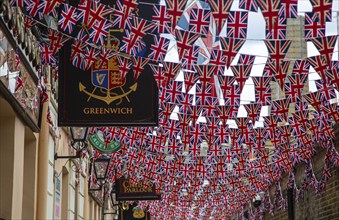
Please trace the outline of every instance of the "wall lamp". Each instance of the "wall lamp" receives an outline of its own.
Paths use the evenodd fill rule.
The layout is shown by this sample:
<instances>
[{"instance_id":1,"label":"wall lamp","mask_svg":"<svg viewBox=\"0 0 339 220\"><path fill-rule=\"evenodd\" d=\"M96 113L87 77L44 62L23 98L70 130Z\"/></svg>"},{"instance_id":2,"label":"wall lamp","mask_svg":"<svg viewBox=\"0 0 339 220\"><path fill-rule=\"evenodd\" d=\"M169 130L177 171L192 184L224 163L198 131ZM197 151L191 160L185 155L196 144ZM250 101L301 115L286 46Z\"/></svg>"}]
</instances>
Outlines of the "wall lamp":
<instances>
[{"instance_id":1,"label":"wall lamp","mask_svg":"<svg viewBox=\"0 0 339 220\"><path fill-rule=\"evenodd\" d=\"M95 183L91 181L89 181L89 190L92 191L97 191L101 190L103 185L105 184L108 172L108 170L110 162L110 158L104 155L102 155L102 156L98 158L95 161L92 157L91 162L90 168L89 172L91 176L93 172L97 181L97 183Z\"/></svg>"},{"instance_id":2,"label":"wall lamp","mask_svg":"<svg viewBox=\"0 0 339 220\"><path fill-rule=\"evenodd\" d=\"M74 149L76 151L76 155L74 156L58 156L57 153L55 153L54 158L54 160L61 159L73 159L80 158L81 154L81 152L86 146L87 148L88 129L88 127L70 127L71 135L72 138L71 145Z\"/></svg>"}]
</instances>

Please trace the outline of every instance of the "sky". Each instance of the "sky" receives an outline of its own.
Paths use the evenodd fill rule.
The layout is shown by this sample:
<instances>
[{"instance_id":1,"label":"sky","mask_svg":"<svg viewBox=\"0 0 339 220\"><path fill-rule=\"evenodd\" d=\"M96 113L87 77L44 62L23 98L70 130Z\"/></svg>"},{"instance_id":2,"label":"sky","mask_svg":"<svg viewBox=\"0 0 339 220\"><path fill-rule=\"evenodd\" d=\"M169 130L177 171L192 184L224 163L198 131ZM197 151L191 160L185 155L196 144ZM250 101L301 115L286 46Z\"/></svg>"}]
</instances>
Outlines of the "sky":
<instances>
[{"instance_id":1,"label":"sky","mask_svg":"<svg viewBox=\"0 0 339 220\"><path fill-rule=\"evenodd\" d=\"M264 18L261 12L249 12L248 19L247 40L240 50L238 54L246 54L256 55L255 61L251 72L250 76L261 76L268 56L268 51L264 43L265 35L265 23ZM339 34L338 14L339 12L339 0L333 0L332 7L332 22L326 22L326 36L335 35ZM252 80L248 79L241 95L241 104L245 104L255 100L254 86ZM163 36L172 40L169 47L168 53L165 60L173 62L179 62L179 61L174 38L168 35ZM304 17L304 12L312 12L312 6L309 0L298 0L298 14ZM316 91L314 80L321 78L319 76L311 66L310 70L309 81L309 88L310 92ZM315 56L320 54L312 43L308 41L307 46L307 57ZM332 60L338 60L339 47L337 39ZM235 11L242 10L238 8L239 2L238 0L234 0L230 10ZM238 117L246 117L247 113L244 107L241 106L238 113ZM268 115L268 107L264 107L261 111L261 116ZM226 36L226 23L220 35L222 36ZM232 71L229 69L225 71L225 75L233 75ZM181 73L176 80L183 81L183 74ZM232 63L233 64L237 63L239 55L237 55ZM232 123L236 128L235 122L231 120L229 122L232 128ZM170 118L177 119L176 113L174 113ZM188 92L194 94L195 89L194 87ZM192 0L193 1L188 1L188 5L196 1ZM175 112L179 112L178 106L174 111ZM200 118L199 121L204 122L204 118ZM165 0L160 0L163 5Z\"/></svg>"}]
</instances>

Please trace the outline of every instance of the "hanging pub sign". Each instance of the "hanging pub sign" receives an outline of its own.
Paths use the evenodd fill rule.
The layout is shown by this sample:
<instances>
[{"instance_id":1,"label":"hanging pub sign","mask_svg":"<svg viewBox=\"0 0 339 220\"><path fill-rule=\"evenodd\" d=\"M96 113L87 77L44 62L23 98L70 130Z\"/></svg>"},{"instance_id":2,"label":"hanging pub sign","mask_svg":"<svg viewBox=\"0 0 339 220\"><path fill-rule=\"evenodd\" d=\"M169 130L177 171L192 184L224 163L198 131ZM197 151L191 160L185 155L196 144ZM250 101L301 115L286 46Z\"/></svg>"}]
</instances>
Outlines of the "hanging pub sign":
<instances>
[{"instance_id":1,"label":"hanging pub sign","mask_svg":"<svg viewBox=\"0 0 339 220\"><path fill-rule=\"evenodd\" d=\"M121 178L117 180L116 181L116 200L119 201L140 200L160 200L161 196L157 194L156 193L155 184L151 182L150 182L148 186L146 187L143 186L142 182L138 182L137 184L130 182L129 179Z\"/></svg>"},{"instance_id":2,"label":"hanging pub sign","mask_svg":"<svg viewBox=\"0 0 339 220\"><path fill-rule=\"evenodd\" d=\"M149 212L138 207L136 202L132 203L134 204L129 204L122 202L120 211L119 212L119 219L124 220L150 220L151 218L150 212Z\"/></svg>"},{"instance_id":3,"label":"hanging pub sign","mask_svg":"<svg viewBox=\"0 0 339 220\"><path fill-rule=\"evenodd\" d=\"M127 45L123 40L128 30L114 29L109 30L103 44L96 47L87 43L82 47L77 45L82 43L75 40L66 43L59 53L59 100L58 122L59 126L158 126L158 89L149 65L150 61L148 60L141 70L138 62L144 62L145 58L149 52L151 43L154 38L150 35L146 35L143 39L139 40L138 46L132 45ZM81 56L74 55L76 50L81 50L85 54L92 53L92 49L99 53L109 50L112 52L112 56L105 62L98 58L89 68L84 67L91 61L84 55L85 59L81 61ZM126 52L123 48L133 47L133 50Z\"/></svg>"}]
</instances>

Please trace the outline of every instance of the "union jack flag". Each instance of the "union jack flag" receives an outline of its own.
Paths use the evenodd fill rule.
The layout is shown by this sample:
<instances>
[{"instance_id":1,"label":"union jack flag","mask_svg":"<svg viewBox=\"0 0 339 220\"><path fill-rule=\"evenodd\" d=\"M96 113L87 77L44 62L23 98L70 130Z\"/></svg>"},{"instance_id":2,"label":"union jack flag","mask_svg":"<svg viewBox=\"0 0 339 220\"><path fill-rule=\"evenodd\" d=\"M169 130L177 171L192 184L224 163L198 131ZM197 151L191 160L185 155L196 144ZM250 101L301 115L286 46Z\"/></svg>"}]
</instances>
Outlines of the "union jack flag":
<instances>
[{"instance_id":1,"label":"union jack flag","mask_svg":"<svg viewBox=\"0 0 339 220\"><path fill-rule=\"evenodd\" d=\"M132 16L129 21L131 27L130 31L125 30L125 35L123 38L123 44L119 50L129 54L138 54L138 50L139 51L138 45L141 41L141 39L145 36L147 32L152 32L154 27L155 27L155 24L152 24L144 19L138 18L136 16Z\"/></svg>"},{"instance_id":2,"label":"union jack flag","mask_svg":"<svg viewBox=\"0 0 339 220\"><path fill-rule=\"evenodd\" d=\"M252 77L252 79L254 83L256 94L256 102L259 102L263 104L264 105L270 105L271 101L271 90L270 85L271 77Z\"/></svg>"},{"instance_id":3,"label":"union jack flag","mask_svg":"<svg viewBox=\"0 0 339 220\"><path fill-rule=\"evenodd\" d=\"M325 36L325 29L326 24L324 23L322 24L317 21L316 16L313 12L306 12L305 15L305 24L304 22L305 38L308 39L309 39L317 37L321 37Z\"/></svg>"},{"instance_id":4,"label":"union jack flag","mask_svg":"<svg viewBox=\"0 0 339 220\"><path fill-rule=\"evenodd\" d=\"M167 13L167 10L165 5L153 5L153 8L155 15L152 16L152 21L156 22L157 24L157 30L156 28L157 33L161 34L162 33L169 33L171 32L170 27L170 22L171 20Z\"/></svg>"},{"instance_id":5,"label":"union jack flag","mask_svg":"<svg viewBox=\"0 0 339 220\"><path fill-rule=\"evenodd\" d=\"M279 17L288 18L296 18L298 17L297 8L298 4L298 0L281 0L280 4L281 4L279 13Z\"/></svg>"},{"instance_id":6,"label":"union jack flag","mask_svg":"<svg viewBox=\"0 0 339 220\"><path fill-rule=\"evenodd\" d=\"M26 28L30 28L37 23L36 21L29 16L25 15L23 15L24 17L24 25Z\"/></svg>"},{"instance_id":7,"label":"union jack flag","mask_svg":"<svg viewBox=\"0 0 339 220\"><path fill-rule=\"evenodd\" d=\"M310 0L311 3L313 8L313 12L316 16L320 24L324 24L327 22L331 22L332 18L331 14L332 6L332 0Z\"/></svg>"},{"instance_id":8,"label":"union jack flag","mask_svg":"<svg viewBox=\"0 0 339 220\"><path fill-rule=\"evenodd\" d=\"M229 134L227 126L226 127L224 123L221 125L219 124L215 133L216 137L214 146L217 148L217 145L220 150L221 148L221 152L217 152L215 148L214 155L219 156L221 156L218 154L222 154L223 149L221 145L222 144L229 143Z\"/></svg>"},{"instance_id":9,"label":"union jack flag","mask_svg":"<svg viewBox=\"0 0 339 220\"><path fill-rule=\"evenodd\" d=\"M166 86L167 82L165 81L164 72L162 66L161 67L158 63L157 65L149 64L149 65L151 68L153 75L154 78L157 83L158 88L161 89L164 87L162 86Z\"/></svg>"},{"instance_id":10,"label":"union jack flag","mask_svg":"<svg viewBox=\"0 0 339 220\"><path fill-rule=\"evenodd\" d=\"M210 18L211 12L211 11L198 8L193 8L190 12L189 31L195 32L203 34L208 34L210 22L211 16Z\"/></svg>"},{"instance_id":11,"label":"union jack flag","mask_svg":"<svg viewBox=\"0 0 339 220\"><path fill-rule=\"evenodd\" d=\"M296 102L296 98L301 98L303 93L303 89L307 80L308 74L290 74L292 75L288 75L288 78L291 83L291 90L292 90L294 95L291 98L293 99L290 101L295 102Z\"/></svg>"},{"instance_id":12,"label":"union jack flag","mask_svg":"<svg viewBox=\"0 0 339 220\"><path fill-rule=\"evenodd\" d=\"M162 63L163 67L164 77L166 84L166 86L169 85L172 80L176 80L175 79L179 73L181 69L181 65L180 63L168 62L164 62Z\"/></svg>"},{"instance_id":13,"label":"union jack flag","mask_svg":"<svg viewBox=\"0 0 339 220\"><path fill-rule=\"evenodd\" d=\"M307 60L312 66L319 75L321 77L322 81L324 84L328 84L329 82L329 80L326 75L326 71L328 66L328 61L327 63L326 59L324 55L316 55L318 56L308 57Z\"/></svg>"},{"instance_id":14,"label":"union jack flag","mask_svg":"<svg viewBox=\"0 0 339 220\"><path fill-rule=\"evenodd\" d=\"M161 105L161 110L159 114L159 115L164 120L162 121L166 123L173 111L176 105L172 103L166 102L162 102Z\"/></svg>"},{"instance_id":15,"label":"union jack flag","mask_svg":"<svg viewBox=\"0 0 339 220\"><path fill-rule=\"evenodd\" d=\"M277 23L276 21L273 28L271 29L266 29L266 39L287 39L287 34L286 36L287 30L287 18L283 17L280 18L279 17Z\"/></svg>"},{"instance_id":16,"label":"union jack flag","mask_svg":"<svg viewBox=\"0 0 339 220\"><path fill-rule=\"evenodd\" d=\"M169 139L169 140L167 148L168 149L167 153L170 154L176 155L179 154L180 150L182 147L180 141L175 138L171 139ZM173 123L176 127L177 125L178 127L177 126L178 129L174 129L174 134L172 135L176 135L179 131L176 130L179 130L179 122L180 121L174 121L176 123ZM171 133L171 130L169 130L169 133ZM172 129L173 131L172 127L169 129ZM172 122L172 120L170 120L171 122Z\"/></svg>"},{"instance_id":17,"label":"union jack flag","mask_svg":"<svg viewBox=\"0 0 339 220\"><path fill-rule=\"evenodd\" d=\"M219 104L219 102L218 98L210 96L207 96L206 99L206 101L203 108L203 111L202 115L205 116L217 116L217 112L215 106Z\"/></svg>"},{"instance_id":18,"label":"union jack flag","mask_svg":"<svg viewBox=\"0 0 339 220\"><path fill-rule=\"evenodd\" d=\"M188 106L191 105L192 105L194 96L194 94L190 94L186 92L183 92L180 97L180 104L182 105L179 109L180 112L184 113L188 113Z\"/></svg>"},{"instance_id":19,"label":"union jack flag","mask_svg":"<svg viewBox=\"0 0 339 220\"><path fill-rule=\"evenodd\" d=\"M223 106L218 106L220 105L216 106L216 109L218 113L220 119L221 119L223 126L227 126L226 125L228 119L232 119L236 117L237 116L237 112L238 108L234 106L227 105Z\"/></svg>"},{"instance_id":20,"label":"union jack flag","mask_svg":"<svg viewBox=\"0 0 339 220\"><path fill-rule=\"evenodd\" d=\"M243 134L246 129L247 131L248 127L248 126L250 118L236 118L238 117L234 118L235 121L237 125L239 131Z\"/></svg>"},{"instance_id":21,"label":"union jack flag","mask_svg":"<svg viewBox=\"0 0 339 220\"><path fill-rule=\"evenodd\" d=\"M167 13L170 18L171 22L171 31L173 32L183 13L186 5L186 1L176 0L165 0L167 7Z\"/></svg>"},{"instance_id":22,"label":"union jack flag","mask_svg":"<svg viewBox=\"0 0 339 220\"><path fill-rule=\"evenodd\" d=\"M180 127L182 131L181 134L185 135L187 131L187 127L189 126L190 120L189 115L187 114L182 114L178 113L178 118L180 122ZM187 142L184 140L186 139L184 138L183 137L184 141L182 141L185 147L186 143L183 142Z\"/></svg>"},{"instance_id":23,"label":"union jack flag","mask_svg":"<svg viewBox=\"0 0 339 220\"><path fill-rule=\"evenodd\" d=\"M240 93L241 93L245 85L245 83L249 76L251 72L252 66L254 65L233 65L235 66L231 66L232 71L235 75L236 79L240 89Z\"/></svg>"},{"instance_id":24,"label":"union jack flag","mask_svg":"<svg viewBox=\"0 0 339 220\"><path fill-rule=\"evenodd\" d=\"M229 93L232 86L236 79L236 78L232 76L218 75L219 82L220 88L224 97Z\"/></svg>"},{"instance_id":25,"label":"union jack flag","mask_svg":"<svg viewBox=\"0 0 339 220\"><path fill-rule=\"evenodd\" d=\"M279 13L280 1L262 0L257 0L257 3L262 12L263 15L266 22L267 28L267 29L271 29L274 28L275 21L276 22L277 22L279 15Z\"/></svg>"},{"instance_id":26,"label":"union jack flag","mask_svg":"<svg viewBox=\"0 0 339 220\"><path fill-rule=\"evenodd\" d=\"M250 104L244 104L244 106L248 114L248 116L247 117L251 119L253 125L254 124L256 120L257 121L259 120L260 112L262 105L259 103L254 103Z\"/></svg>"},{"instance_id":27,"label":"union jack flag","mask_svg":"<svg viewBox=\"0 0 339 220\"><path fill-rule=\"evenodd\" d=\"M208 84L207 86L203 86L202 84L198 83L196 85L196 105L208 105L208 97L213 97L213 89L212 85Z\"/></svg>"},{"instance_id":28,"label":"union jack flag","mask_svg":"<svg viewBox=\"0 0 339 220\"><path fill-rule=\"evenodd\" d=\"M336 98L336 93L335 89L331 86L325 85L318 81L318 80L314 81L316 82L316 86L318 90L321 94L321 99L330 101L331 100Z\"/></svg>"},{"instance_id":29,"label":"union jack flag","mask_svg":"<svg viewBox=\"0 0 339 220\"><path fill-rule=\"evenodd\" d=\"M53 53L53 55L57 53L59 49L63 46L66 41L70 39L59 32L52 29L48 29L48 35L50 42L50 48L52 49Z\"/></svg>"},{"instance_id":30,"label":"union jack flag","mask_svg":"<svg viewBox=\"0 0 339 220\"><path fill-rule=\"evenodd\" d=\"M41 46L40 44L40 48L42 53L42 61L40 61L44 64L56 64L56 59L53 55L53 51L50 47L50 46L46 44L42 44Z\"/></svg>"},{"instance_id":31,"label":"union jack flag","mask_svg":"<svg viewBox=\"0 0 339 220\"><path fill-rule=\"evenodd\" d=\"M65 1L63 0L47 0L45 8L43 12L44 14L54 16L52 17L57 17L58 12L57 12L59 8L60 4L61 4Z\"/></svg>"},{"instance_id":32,"label":"union jack flag","mask_svg":"<svg viewBox=\"0 0 339 220\"><path fill-rule=\"evenodd\" d=\"M30 3L32 1L30 0L10 0L10 5L13 6L19 7L23 7Z\"/></svg>"},{"instance_id":33,"label":"union jack flag","mask_svg":"<svg viewBox=\"0 0 339 220\"><path fill-rule=\"evenodd\" d=\"M94 43L96 44L103 45L107 36L109 30L112 24L107 20L101 20L96 22L95 22L88 32L90 32L90 36L89 36Z\"/></svg>"},{"instance_id":34,"label":"union jack flag","mask_svg":"<svg viewBox=\"0 0 339 220\"><path fill-rule=\"evenodd\" d=\"M194 157L198 155L198 152L200 152L200 145L204 139L204 133L206 132L206 128L203 124L197 123L190 126L189 133L191 138L190 139L189 151Z\"/></svg>"},{"instance_id":35,"label":"union jack flag","mask_svg":"<svg viewBox=\"0 0 339 220\"><path fill-rule=\"evenodd\" d=\"M94 42L92 42L90 37L89 36L89 31L83 24L83 26L79 31L77 34L76 38L79 40L88 44L92 44Z\"/></svg>"},{"instance_id":36,"label":"union jack flag","mask_svg":"<svg viewBox=\"0 0 339 220\"><path fill-rule=\"evenodd\" d=\"M282 90L284 89L284 86L290 61L282 61L278 67L276 64L277 63L268 63L268 66L270 67L272 74L273 72L273 77L274 79L279 85Z\"/></svg>"},{"instance_id":37,"label":"union jack flag","mask_svg":"<svg viewBox=\"0 0 339 220\"><path fill-rule=\"evenodd\" d=\"M117 56L118 63L119 65L119 69L121 76L122 79L124 79L131 69L132 64L132 60L128 58L122 57L124 56Z\"/></svg>"},{"instance_id":38,"label":"union jack flag","mask_svg":"<svg viewBox=\"0 0 339 220\"><path fill-rule=\"evenodd\" d=\"M306 61L308 60L303 59L301 60L295 60L294 65L292 72L292 74L306 74L308 73L310 64Z\"/></svg>"},{"instance_id":39,"label":"union jack flag","mask_svg":"<svg viewBox=\"0 0 339 220\"><path fill-rule=\"evenodd\" d=\"M74 40L74 42L71 47L72 48L71 53L71 55L70 60L71 60L73 65L78 68L84 69L86 64L86 61L84 53L85 53L85 49L88 45L80 41L78 41Z\"/></svg>"},{"instance_id":40,"label":"union jack flag","mask_svg":"<svg viewBox=\"0 0 339 220\"><path fill-rule=\"evenodd\" d=\"M331 103L333 104L327 103L327 105L324 105L322 108L323 111L327 113L328 117L332 118L332 120L336 123L338 123L339 121L339 107L337 103Z\"/></svg>"},{"instance_id":41,"label":"union jack flag","mask_svg":"<svg viewBox=\"0 0 339 220\"><path fill-rule=\"evenodd\" d=\"M221 47L225 52L226 50L226 67L228 68L231 64L233 60L242 46L245 42L246 41L242 39L232 38L227 38L221 37L219 38L220 40Z\"/></svg>"},{"instance_id":42,"label":"union jack flag","mask_svg":"<svg viewBox=\"0 0 339 220\"><path fill-rule=\"evenodd\" d=\"M258 128L253 129L255 137L255 147L256 147L258 151L264 150L264 148L266 144L267 130L264 128L262 128L258 127Z\"/></svg>"},{"instance_id":43,"label":"union jack flag","mask_svg":"<svg viewBox=\"0 0 339 220\"><path fill-rule=\"evenodd\" d=\"M107 5L101 3L97 1L83 1L82 3L78 5L78 11L79 11L77 19L82 23L85 24L87 29L88 29L92 28L97 22L101 23L99 22L105 21L105 16L111 13L113 11L109 8L105 6Z\"/></svg>"},{"instance_id":44,"label":"union jack flag","mask_svg":"<svg viewBox=\"0 0 339 220\"><path fill-rule=\"evenodd\" d=\"M254 64L255 58L256 56L255 55L245 54L239 54L239 58L238 63L239 64L249 65Z\"/></svg>"},{"instance_id":45,"label":"union jack flag","mask_svg":"<svg viewBox=\"0 0 339 220\"><path fill-rule=\"evenodd\" d=\"M338 91L339 89L339 68L331 68L333 69L326 70L325 73L327 77L331 82L331 84L335 86Z\"/></svg>"},{"instance_id":46,"label":"union jack flag","mask_svg":"<svg viewBox=\"0 0 339 220\"><path fill-rule=\"evenodd\" d=\"M206 116L206 122L207 122L205 126L206 126L206 130L208 135L208 141L209 146L212 146L214 144L215 138L215 134L217 129L218 129L220 121L220 119L214 116Z\"/></svg>"},{"instance_id":47,"label":"union jack flag","mask_svg":"<svg viewBox=\"0 0 339 220\"><path fill-rule=\"evenodd\" d=\"M202 106L194 105L196 106L189 106L189 117L192 122L192 126L194 126L196 123L199 117L202 110Z\"/></svg>"},{"instance_id":48,"label":"union jack flag","mask_svg":"<svg viewBox=\"0 0 339 220\"><path fill-rule=\"evenodd\" d=\"M100 53L100 50L97 49L93 47L89 46L88 45L85 49L85 53L84 56L85 54L86 63L84 69L87 70L90 68L91 68L92 64L96 62L98 57Z\"/></svg>"},{"instance_id":49,"label":"union jack flag","mask_svg":"<svg viewBox=\"0 0 339 220\"><path fill-rule=\"evenodd\" d=\"M285 98L290 98L293 103L293 101L295 102L299 102L300 100L300 99L297 94L297 91L293 90L292 88L292 84L288 82L287 81L284 85L284 88Z\"/></svg>"},{"instance_id":50,"label":"union jack flag","mask_svg":"<svg viewBox=\"0 0 339 220\"><path fill-rule=\"evenodd\" d=\"M241 96L240 90L240 86L234 84L230 89L228 94L224 97L225 103L225 105L227 105L240 106L240 94Z\"/></svg>"},{"instance_id":51,"label":"union jack flag","mask_svg":"<svg viewBox=\"0 0 339 220\"><path fill-rule=\"evenodd\" d=\"M154 39L154 41L150 48L151 52L147 57L155 61L160 62L164 61L167 51L170 41L169 39L155 35L153 39Z\"/></svg>"},{"instance_id":52,"label":"union jack flag","mask_svg":"<svg viewBox=\"0 0 339 220\"><path fill-rule=\"evenodd\" d=\"M231 7L232 3L232 1L216 0L208 0L209 5L210 5L213 17L216 23L217 29L217 33L220 33L227 19L228 13Z\"/></svg>"},{"instance_id":53,"label":"union jack flag","mask_svg":"<svg viewBox=\"0 0 339 220\"><path fill-rule=\"evenodd\" d=\"M283 147L286 143L288 145L290 144L290 140L289 139L291 135L292 130L292 126L290 125L281 125L283 126L278 126L278 131L276 131L280 134L278 134L280 137L281 144Z\"/></svg>"},{"instance_id":54,"label":"union jack flag","mask_svg":"<svg viewBox=\"0 0 339 220\"><path fill-rule=\"evenodd\" d=\"M175 29L175 34L177 42L178 51L180 61L183 57L183 55L191 50L194 43L200 36L200 34L182 30Z\"/></svg>"},{"instance_id":55,"label":"union jack flag","mask_svg":"<svg viewBox=\"0 0 339 220\"><path fill-rule=\"evenodd\" d=\"M22 76L21 72L19 72L18 77L17 76L15 87L14 92L16 92L20 89L24 87L25 84L23 79Z\"/></svg>"},{"instance_id":56,"label":"union jack flag","mask_svg":"<svg viewBox=\"0 0 339 220\"><path fill-rule=\"evenodd\" d=\"M195 72L189 71L184 71L184 76L185 90L186 92L190 92L188 91L191 90L191 89L195 84L199 78L199 74L198 73L194 71Z\"/></svg>"},{"instance_id":57,"label":"union jack flag","mask_svg":"<svg viewBox=\"0 0 339 220\"><path fill-rule=\"evenodd\" d=\"M322 55L323 55L325 59L327 64L330 64L331 62L332 55L334 50L335 43L337 38L337 35L333 35L335 36L327 36L315 38L310 39L318 50L321 56Z\"/></svg>"},{"instance_id":58,"label":"union jack flag","mask_svg":"<svg viewBox=\"0 0 339 220\"><path fill-rule=\"evenodd\" d=\"M171 83L167 86L166 91L166 100L168 100L168 102L179 104L180 102L180 98L182 94L182 88L183 82L177 81L171 81Z\"/></svg>"},{"instance_id":59,"label":"union jack flag","mask_svg":"<svg viewBox=\"0 0 339 220\"><path fill-rule=\"evenodd\" d=\"M128 17L137 6L137 4L124 5L123 0L116 0L114 9L113 14L114 15L113 20L113 27L120 28L118 29L124 30L126 26L128 19Z\"/></svg>"},{"instance_id":60,"label":"union jack flag","mask_svg":"<svg viewBox=\"0 0 339 220\"><path fill-rule=\"evenodd\" d=\"M287 120L287 118L289 109L289 105L291 101L291 99L289 98L285 99L284 99L272 101L272 106L271 113L275 115L280 117L280 118L285 120L286 122Z\"/></svg>"},{"instance_id":61,"label":"union jack flag","mask_svg":"<svg viewBox=\"0 0 339 220\"><path fill-rule=\"evenodd\" d=\"M226 64L226 51L221 50L217 49L212 49L210 53L211 57L210 56L209 63L210 65L221 66L225 66ZM223 75L223 74L224 73L220 74Z\"/></svg>"},{"instance_id":62,"label":"union jack flag","mask_svg":"<svg viewBox=\"0 0 339 220\"><path fill-rule=\"evenodd\" d=\"M198 56L201 49L199 46L193 45L190 50L186 51L187 52L183 54L182 63L183 68L187 68L186 69L194 67L193 65L197 64L198 60Z\"/></svg>"},{"instance_id":63,"label":"union jack flag","mask_svg":"<svg viewBox=\"0 0 339 220\"><path fill-rule=\"evenodd\" d=\"M101 53L100 53L98 58L96 62L97 68L99 69L104 67L108 65L108 61L114 56L118 53L110 49L107 49L104 47L101 48Z\"/></svg>"},{"instance_id":64,"label":"union jack flag","mask_svg":"<svg viewBox=\"0 0 339 220\"><path fill-rule=\"evenodd\" d=\"M321 95L321 91L316 91L316 92L305 94L303 96L304 99L318 111L319 114L321 111L321 107L322 103L326 101L324 96Z\"/></svg>"},{"instance_id":65,"label":"union jack flag","mask_svg":"<svg viewBox=\"0 0 339 220\"><path fill-rule=\"evenodd\" d=\"M139 38L143 38L145 35L149 33L153 33L153 32L156 27L157 26L153 23L147 20L141 18L137 16L133 15L134 16L129 16L128 23L131 28L131 32Z\"/></svg>"},{"instance_id":66,"label":"union jack flag","mask_svg":"<svg viewBox=\"0 0 339 220\"><path fill-rule=\"evenodd\" d=\"M256 12L258 11L258 6L256 0L240 0L239 3L239 8L242 9L249 11Z\"/></svg>"},{"instance_id":67,"label":"union jack flag","mask_svg":"<svg viewBox=\"0 0 339 220\"><path fill-rule=\"evenodd\" d=\"M331 64L330 68L334 68L335 70L335 68L339 68L339 61L332 61Z\"/></svg>"},{"instance_id":68,"label":"union jack flag","mask_svg":"<svg viewBox=\"0 0 339 220\"><path fill-rule=\"evenodd\" d=\"M203 89L207 87L207 83L208 85L211 81L212 76L216 73L216 69L217 67L213 65L194 65L195 70L196 70L199 75L199 80L201 84Z\"/></svg>"},{"instance_id":69,"label":"union jack flag","mask_svg":"<svg viewBox=\"0 0 339 220\"><path fill-rule=\"evenodd\" d=\"M149 60L145 58L141 57L133 57L133 65L134 81L135 81L139 78L140 74L144 71L146 65L148 64Z\"/></svg>"},{"instance_id":70,"label":"union jack flag","mask_svg":"<svg viewBox=\"0 0 339 220\"><path fill-rule=\"evenodd\" d=\"M54 124L52 120L49 106L48 105L47 114L47 121L50 125L50 126L54 127Z\"/></svg>"},{"instance_id":71,"label":"union jack flag","mask_svg":"<svg viewBox=\"0 0 339 220\"><path fill-rule=\"evenodd\" d=\"M272 61L276 66L276 67L280 66L281 63L284 59L291 43L291 40L265 40L265 44L267 47L269 52L270 58ZM277 67L276 69L278 69Z\"/></svg>"},{"instance_id":72,"label":"union jack flag","mask_svg":"<svg viewBox=\"0 0 339 220\"><path fill-rule=\"evenodd\" d=\"M227 18L227 37L236 38L246 38L247 34L248 13L249 12L242 11L230 11Z\"/></svg>"},{"instance_id":73,"label":"union jack flag","mask_svg":"<svg viewBox=\"0 0 339 220\"><path fill-rule=\"evenodd\" d=\"M48 2L40 2L39 0L37 1L26 1L26 9L29 14L33 17L36 17L41 20L42 18L43 20L43 12L47 4L46 3Z\"/></svg>"}]
</instances>

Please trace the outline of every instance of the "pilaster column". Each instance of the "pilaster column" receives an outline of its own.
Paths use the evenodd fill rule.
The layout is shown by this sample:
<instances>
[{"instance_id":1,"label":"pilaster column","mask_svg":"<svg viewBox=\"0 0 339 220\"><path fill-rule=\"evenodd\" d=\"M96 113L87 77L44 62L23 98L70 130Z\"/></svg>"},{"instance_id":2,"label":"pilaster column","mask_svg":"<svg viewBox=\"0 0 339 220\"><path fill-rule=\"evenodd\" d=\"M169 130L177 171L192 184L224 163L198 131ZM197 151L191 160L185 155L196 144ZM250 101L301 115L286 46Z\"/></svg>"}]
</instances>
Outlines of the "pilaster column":
<instances>
[{"instance_id":1,"label":"pilaster column","mask_svg":"<svg viewBox=\"0 0 339 220\"><path fill-rule=\"evenodd\" d=\"M25 128L19 118L13 115L4 115L5 103L0 99L0 105L4 105L0 109L0 148L0 218L8 219L22 219L23 188L24 160L24 146Z\"/></svg>"},{"instance_id":2,"label":"pilaster column","mask_svg":"<svg viewBox=\"0 0 339 220\"><path fill-rule=\"evenodd\" d=\"M49 125L47 121L47 113L50 100L49 99L43 104L42 114L41 127L39 139L38 156L38 181L37 204L37 216L36 214L37 219L46 219L47 207L47 199L48 193L47 195L48 185L48 166L49 162L48 155L49 130ZM47 88L47 93L50 98L50 86L48 83Z\"/></svg>"}]
</instances>

